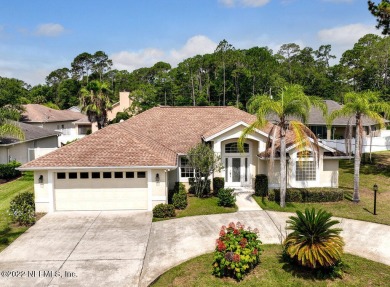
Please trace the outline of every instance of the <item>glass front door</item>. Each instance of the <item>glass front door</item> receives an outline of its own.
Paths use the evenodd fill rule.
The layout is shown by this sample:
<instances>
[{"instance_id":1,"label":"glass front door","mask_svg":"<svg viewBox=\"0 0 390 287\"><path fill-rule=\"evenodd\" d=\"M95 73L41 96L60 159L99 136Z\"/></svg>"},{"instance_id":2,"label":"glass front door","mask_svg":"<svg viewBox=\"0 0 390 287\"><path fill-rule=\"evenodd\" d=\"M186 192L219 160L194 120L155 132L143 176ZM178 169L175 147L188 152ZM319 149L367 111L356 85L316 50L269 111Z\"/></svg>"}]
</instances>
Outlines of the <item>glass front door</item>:
<instances>
[{"instance_id":1,"label":"glass front door","mask_svg":"<svg viewBox=\"0 0 390 287\"><path fill-rule=\"evenodd\" d=\"M244 186L249 184L249 173L248 158L240 157L228 157L230 158L225 158L225 185L228 187L237 187Z\"/></svg>"}]
</instances>

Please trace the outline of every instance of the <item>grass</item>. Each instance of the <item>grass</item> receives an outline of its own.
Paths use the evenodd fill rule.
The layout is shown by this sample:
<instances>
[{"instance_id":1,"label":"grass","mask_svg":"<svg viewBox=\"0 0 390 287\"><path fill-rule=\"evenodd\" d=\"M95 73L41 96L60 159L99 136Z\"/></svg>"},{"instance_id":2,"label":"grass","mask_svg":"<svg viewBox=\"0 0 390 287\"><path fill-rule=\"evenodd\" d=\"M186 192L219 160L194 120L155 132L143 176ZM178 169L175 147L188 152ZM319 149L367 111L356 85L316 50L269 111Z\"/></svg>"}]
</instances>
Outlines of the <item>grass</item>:
<instances>
[{"instance_id":1,"label":"grass","mask_svg":"<svg viewBox=\"0 0 390 287\"><path fill-rule=\"evenodd\" d=\"M340 161L339 176L339 187L345 190L344 200L340 202L320 203L286 203L286 208L281 208L278 203L269 201L260 197L254 196L255 200L263 209L290 212L295 212L297 209L302 211L306 208L321 208L331 212L334 216L385 224L390 226L390 151L373 153L373 163L362 164L360 172L360 202L356 204L352 201L354 164L353 160L344 160ZM373 185L376 183L380 187L377 196L377 215L373 215L373 204L374 198Z\"/></svg>"},{"instance_id":2,"label":"grass","mask_svg":"<svg viewBox=\"0 0 390 287\"><path fill-rule=\"evenodd\" d=\"M237 286L241 287L250 286L314 286L365 286L387 286L390 281L390 266L375 262L359 257L348 254L344 255L342 260L349 266L344 275L343 279L318 279L310 272L296 267L282 261L280 255L281 249L280 245L263 245L264 250L261 256L261 263L248 274L242 281L238 282L229 278L217 278L211 274L212 269L213 253L206 254L193 259L173 268L165 273L151 286L155 287L162 286L194 286L198 287L219 286Z\"/></svg>"},{"instance_id":3,"label":"grass","mask_svg":"<svg viewBox=\"0 0 390 287\"><path fill-rule=\"evenodd\" d=\"M225 213L232 213L238 210L237 206L233 207L226 207L218 206L217 201L218 203L218 198L214 196L203 198L199 198L193 195L188 194L188 206L183 210L176 210L176 218L186 217L188 216L205 215ZM165 220L173 218L153 218L153 222Z\"/></svg>"},{"instance_id":4,"label":"grass","mask_svg":"<svg viewBox=\"0 0 390 287\"><path fill-rule=\"evenodd\" d=\"M10 202L17 194L28 191L33 192L33 173L26 173L21 177L13 181L6 183L0 185L0 252L5 248L13 241L25 231L29 228L28 227L12 224L8 211Z\"/></svg>"}]
</instances>

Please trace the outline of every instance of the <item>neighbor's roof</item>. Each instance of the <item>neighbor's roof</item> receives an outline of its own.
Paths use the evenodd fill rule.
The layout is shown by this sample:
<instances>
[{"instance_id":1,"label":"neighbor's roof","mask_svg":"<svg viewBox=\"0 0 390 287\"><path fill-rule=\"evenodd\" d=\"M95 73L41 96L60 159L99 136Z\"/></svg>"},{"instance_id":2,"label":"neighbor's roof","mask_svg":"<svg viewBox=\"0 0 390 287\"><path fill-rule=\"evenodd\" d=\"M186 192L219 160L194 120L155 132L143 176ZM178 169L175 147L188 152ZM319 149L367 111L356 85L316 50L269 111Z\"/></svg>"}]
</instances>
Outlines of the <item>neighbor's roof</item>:
<instances>
[{"instance_id":1,"label":"neighbor's roof","mask_svg":"<svg viewBox=\"0 0 390 287\"><path fill-rule=\"evenodd\" d=\"M14 144L38 139L43 138L55 136L61 135L59 134L61 133L50 130L43 128L37 127L32 125L19 122L13 122L14 124L18 126L23 130L26 139L22 140L17 139L10 137L6 137L0 138L0 145Z\"/></svg>"},{"instance_id":2,"label":"neighbor's roof","mask_svg":"<svg viewBox=\"0 0 390 287\"><path fill-rule=\"evenodd\" d=\"M326 121L321 110L315 107L311 107L308 120L306 124L309 125L326 125ZM350 119L351 125L355 125L356 119L353 115L351 118L345 117L336 118L331 125L336 126L347 126ZM336 110L340 110L343 106L336 102L332 100L324 100L328 110L328 114ZM367 126L376 125L376 122L364 116L363 116L362 120L363 126ZM276 115L270 115L268 118L269 121L274 123L277 119ZM288 117L288 120L296 119L293 117ZM385 122L389 122L386 119Z\"/></svg>"},{"instance_id":3,"label":"neighbor's roof","mask_svg":"<svg viewBox=\"0 0 390 287\"><path fill-rule=\"evenodd\" d=\"M43 123L50 122L75 121L78 120L86 116L81 113L68 110L57 110L38 104L27 104L23 106L25 110L22 114L22 121L25 122Z\"/></svg>"},{"instance_id":4,"label":"neighbor's roof","mask_svg":"<svg viewBox=\"0 0 390 287\"><path fill-rule=\"evenodd\" d=\"M78 120L74 122L74 124L81 125L85 125L87 124L92 125L92 124L89 120L87 116L84 116Z\"/></svg>"},{"instance_id":5,"label":"neighbor's roof","mask_svg":"<svg viewBox=\"0 0 390 287\"><path fill-rule=\"evenodd\" d=\"M95 133L26 164L21 168L80 167L99 167L160 166L176 166L176 154L185 154L191 148L202 141L202 137L211 130L217 132L226 128L224 123L231 123L244 122L249 124L256 120L254 116L233 107L155 107L131 118L127 121L109 126Z\"/></svg>"}]
</instances>

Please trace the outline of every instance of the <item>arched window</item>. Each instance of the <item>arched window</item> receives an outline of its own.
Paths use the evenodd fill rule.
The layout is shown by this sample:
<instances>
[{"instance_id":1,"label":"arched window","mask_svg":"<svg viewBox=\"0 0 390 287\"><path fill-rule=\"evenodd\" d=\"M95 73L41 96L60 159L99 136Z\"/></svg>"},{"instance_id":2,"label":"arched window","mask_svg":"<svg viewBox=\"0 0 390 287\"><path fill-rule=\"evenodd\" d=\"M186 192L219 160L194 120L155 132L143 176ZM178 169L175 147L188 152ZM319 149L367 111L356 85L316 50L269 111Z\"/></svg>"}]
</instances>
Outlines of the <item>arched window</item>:
<instances>
[{"instance_id":1,"label":"arched window","mask_svg":"<svg viewBox=\"0 0 390 287\"><path fill-rule=\"evenodd\" d=\"M234 143L229 143L225 145L225 153L240 153L237 142L232 142ZM244 153L249 153L249 144L245 143L244 144L243 149L244 147Z\"/></svg>"}]
</instances>

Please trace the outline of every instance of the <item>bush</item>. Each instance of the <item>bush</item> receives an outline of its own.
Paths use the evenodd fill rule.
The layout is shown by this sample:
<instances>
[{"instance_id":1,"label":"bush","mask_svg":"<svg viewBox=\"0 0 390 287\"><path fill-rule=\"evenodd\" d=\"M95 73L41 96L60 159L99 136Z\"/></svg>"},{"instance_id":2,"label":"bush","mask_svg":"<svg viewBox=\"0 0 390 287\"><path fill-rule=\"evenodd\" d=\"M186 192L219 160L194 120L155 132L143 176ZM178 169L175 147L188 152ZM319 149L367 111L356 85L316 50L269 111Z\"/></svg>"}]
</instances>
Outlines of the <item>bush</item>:
<instances>
[{"instance_id":1,"label":"bush","mask_svg":"<svg viewBox=\"0 0 390 287\"><path fill-rule=\"evenodd\" d=\"M35 209L34 194L30 192L19 193L10 203L9 213L13 221L18 223L22 225L31 225L35 223Z\"/></svg>"},{"instance_id":2,"label":"bush","mask_svg":"<svg viewBox=\"0 0 390 287\"><path fill-rule=\"evenodd\" d=\"M184 183L180 182L175 182L174 189L168 191L168 203L171 204L173 203L173 197L175 194L182 193L187 193Z\"/></svg>"},{"instance_id":3,"label":"bush","mask_svg":"<svg viewBox=\"0 0 390 287\"><path fill-rule=\"evenodd\" d=\"M225 188L227 189L220 189L218 193L218 205L221 206L228 207L232 207L235 205L236 199L234 195L233 194L234 190L230 188Z\"/></svg>"},{"instance_id":4,"label":"bush","mask_svg":"<svg viewBox=\"0 0 390 287\"><path fill-rule=\"evenodd\" d=\"M204 197L210 194L211 186L210 188L211 183L212 182L208 179L204 189L203 190L200 196L200 197ZM189 178L189 186L190 184L189 193L191 194L195 194L195 184L196 186L195 178ZM204 180L201 181L204 182Z\"/></svg>"},{"instance_id":5,"label":"bush","mask_svg":"<svg viewBox=\"0 0 390 287\"><path fill-rule=\"evenodd\" d=\"M213 192L216 196L218 194L219 190L224 188L224 186L225 182L223 177L217 177L213 178Z\"/></svg>"},{"instance_id":6,"label":"bush","mask_svg":"<svg viewBox=\"0 0 390 287\"><path fill-rule=\"evenodd\" d=\"M243 276L256 266L260 262L261 246L261 242L258 238L258 230L254 229L252 232L249 227L246 231L239 221L235 225L232 221L227 227L222 225L216 244L216 248L214 253L213 274L219 277L228 276L240 280L244 277Z\"/></svg>"},{"instance_id":7,"label":"bush","mask_svg":"<svg viewBox=\"0 0 390 287\"><path fill-rule=\"evenodd\" d=\"M171 204L164 204L163 203L156 205L153 209L153 217L158 218L164 218L175 217L175 209L173 205Z\"/></svg>"},{"instance_id":8,"label":"bush","mask_svg":"<svg viewBox=\"0 0 390 287\"><path fill-rule=\"evenodd\" d=\"M304 188L300 189L296 188L291 188L286 190L286 202L334 202L343 200L344 196L344 192L342 189L334 188ZM280 200L280 190L273 189L275 190L270 190L268 197L269 200L279 202Z\"/></svg>"},{"instance_id":9,"label":"bush","mask_svg":"<svg viewBox=\"0 0 390 287\"><path fill-rule=\"evenodd\" d=\"M257 174L255 178L255 195L264 197L268 196L268 179L267 175L263 174Z\"/></svg>"},{"instance_id":10,"label":"bush","mask_svg":"<svg viewBox=\"0 0 390 287\"><path fill-rule=\"evenodd\" d=\"M15 169L22 165L21 164L21 163L14 161L11 162L6 164L0 164L0 179L2 179L9 180L17 177L21 175L21 171Z\"/></svg>"},{"instance_id":11,"label":"bush","mask_svg":"<svg viewBox=\"0 0 390 287\"><path fill-rule=\"evenodd\" d=\"M332 214L322 210L316 212L314 208L310 210L306 208L304 213L297 211L297 216L291 216L287 222L287 229L292 230L285 239L283 246L285 257L290 257L289 261L311 269L324 268L335 266L342 258L344 242L340 235L341 228L330 228L341 222L331 219Z\"/></svg>"},{"instance_id":12,"label":"bush","mask_svg":"<svg viewBox=\"0 0 390 287\"><path fill-rule=\"evenodd\" d=\"M173 196L173 206L177 209L184 209L186 208L188 203L187 202L187 194L182 192L180 193L175 193Z\"/></svg>"}]
</instances>

